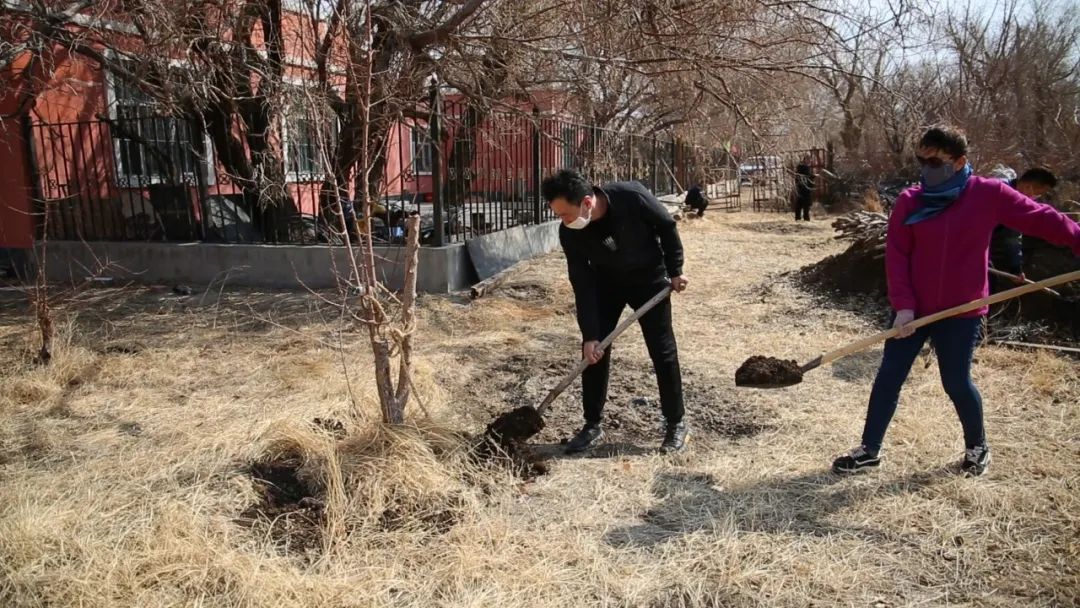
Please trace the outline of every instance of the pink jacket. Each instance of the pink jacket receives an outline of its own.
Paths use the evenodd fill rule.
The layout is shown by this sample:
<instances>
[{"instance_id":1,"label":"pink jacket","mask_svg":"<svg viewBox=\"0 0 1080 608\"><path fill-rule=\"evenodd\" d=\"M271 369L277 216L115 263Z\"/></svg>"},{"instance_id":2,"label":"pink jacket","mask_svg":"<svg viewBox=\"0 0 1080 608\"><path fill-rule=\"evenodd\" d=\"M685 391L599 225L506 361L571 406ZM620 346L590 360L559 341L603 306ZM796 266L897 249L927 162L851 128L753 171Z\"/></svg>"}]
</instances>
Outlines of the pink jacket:
<instances>
[{"instance_id":1,"label":"pink jacket","mask_svg":"<svg viewBox=\"0 0 1080 608\"><path fill-rule=\"evenodd\" d=\"M910 226L903 224L908 215L920 206L918 186L908 189L897 199L889 221L886 243L886 264L889 300L895 310L913 309L917 318L987 296L988 291L987 274L989 245L994 228L1000 224L1058 245L1070 247L1075 255L1080 255L1080 225L1051 207L1031 200L1000 180L972 176L964 192L940 215ZM975 317L987 314L985 308L960 316Z\"/></svg>"}]
</instances>

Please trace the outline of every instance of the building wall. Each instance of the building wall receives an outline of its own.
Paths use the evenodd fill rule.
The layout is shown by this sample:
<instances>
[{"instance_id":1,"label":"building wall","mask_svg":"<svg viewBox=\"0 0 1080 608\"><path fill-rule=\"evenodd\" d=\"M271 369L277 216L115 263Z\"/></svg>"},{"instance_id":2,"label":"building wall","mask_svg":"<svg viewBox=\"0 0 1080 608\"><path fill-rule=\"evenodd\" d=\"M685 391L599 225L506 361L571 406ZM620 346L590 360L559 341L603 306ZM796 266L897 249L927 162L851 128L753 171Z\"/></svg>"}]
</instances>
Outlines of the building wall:
<instances>
[{"instance_id":1,"label":"building wall","mask_svg":"<svg viewBox=\"0 0 1080 608\"><path fill-rule=\"evenodd\" d=\"M96 239L133 239L132 218L155 217L150 187L125 179L118 168L121 152L116 133L102 118L109 117L114 100L110 77L91 61L77 55L68 55L59 46L41 65L54 66L47 83L40 73L29 73L27 61L15 62L0 78L15 86L38 81L41 85L31 111L34 144L29 154L40 177L37 184L31 184L26 144L19 129L6 128L0 136L5 149L0 156L0 183L12 186L4 191L12 193L0 207L0 246L9 243L29 243L32 239L34 222L30 210L30 192L34 186L55 213L46 220L65 234L74 233ZM532 138L528 118L515 116L512 128L488 120L477 136L474 159L467 171L469 184L464 196L489 196L496 192L513 199L535 190ZM433 188L431 172L417 171L412 129L428 133L428 125L410 120L390 129L383 193L391 197L418 197L421 202L431 200ZM306 18L293 14L285 15L285 42L289 57L288 78L301 83L312 74L315 44ZM320 182L300 181L288 184L288 191L302 214L318 215ZM560 166L564 155L558 134L544 134L541 165L546 174ZM532 99L513 102L524 112L537 105L547 116L560 111L565 100L553 92L540 92ZM219 161L209 168L209 195L236 195L240 188L230 183ZM105 27L115 45L136 49L136 41L120 22ZM201 221L200 193L194 180L189 180L187 191L178 196L192 202L189 214L195 222ZM451 141L441 143L444 180L463 180L449 166ZM10 110L17 106L17 95L0 98L0 108ZM11 91L12 86L1 86L0 90ZM260 34L257 28L254 38L257 44ZM450 96L451 104L460 100Z\"/></svg>"}]
</instances>

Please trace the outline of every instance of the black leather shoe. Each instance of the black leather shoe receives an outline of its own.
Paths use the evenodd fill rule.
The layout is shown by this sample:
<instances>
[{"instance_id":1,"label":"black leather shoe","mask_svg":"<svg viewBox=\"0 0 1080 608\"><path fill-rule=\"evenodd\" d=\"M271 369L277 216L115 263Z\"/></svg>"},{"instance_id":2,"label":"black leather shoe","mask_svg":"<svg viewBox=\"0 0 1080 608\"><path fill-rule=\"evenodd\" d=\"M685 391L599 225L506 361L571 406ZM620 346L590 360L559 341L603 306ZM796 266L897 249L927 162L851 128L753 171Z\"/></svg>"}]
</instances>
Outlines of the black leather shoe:
<instances>
[{"instance_id":1,"label":"black leather shoe","mask_svg":"<svg viewBox=\"0 0 1080 608\"><path fill-rule=\"evenodd\" d=\"M678 452L684 450L689 433L689 429L685 422L681 422L673 424L668 424L666 428L665 436L660 448L660 451L665 454Z\"/></svg>"},{"instance_id":2,"label":"black leather shoe","mask_svg":"<svg viewBox=\"0 0 1080 608\"><path fill-rule=\"evenodd\" d=\"M570 441L565 449L566 453L571 454L583 452L596 446L604 438L604 432L600 424L586 424Z\"/></svg>"}]
</instances>

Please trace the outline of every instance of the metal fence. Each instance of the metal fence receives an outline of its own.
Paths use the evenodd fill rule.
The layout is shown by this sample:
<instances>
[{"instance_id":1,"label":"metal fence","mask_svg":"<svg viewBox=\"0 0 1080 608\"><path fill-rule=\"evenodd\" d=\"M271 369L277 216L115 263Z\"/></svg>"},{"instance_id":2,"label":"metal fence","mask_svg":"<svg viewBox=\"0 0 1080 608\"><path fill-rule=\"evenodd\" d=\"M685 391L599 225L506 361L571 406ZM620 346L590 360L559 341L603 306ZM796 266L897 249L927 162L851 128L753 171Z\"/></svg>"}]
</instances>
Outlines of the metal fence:
<instances>
[{"instance_id":1,"label":"metal fence","mask_svg":"<svg viewBox=\"0 0 1080 608\"><path fill-rule=\"evenodd\" d=\"M823 175L822 170L827 166L827 154L824 148L808 149L778 152L758 149L740 165L740 181L742 185L750 187L752 207L754 211L763 211L786 212L793 209L791 196L795 187L796 169L800 163L806 162L819 178ZM825 187L826 180L818 178L815 182L815 189L819 190Z\"/></svg>"},{"instance_id":2,"label":"metal fence","mask_svg":"<svg viewBox=\"0 0 1080 608\"><path fill-rule=\"evenodd\" d=\"M342 224L328 203L342 189L326 176L323 151L336 145L337 125L311 119L288 121L283 130L284 165L279 175L254 174L245 161L215 150L203 128L196 121L160 116L130 117L61 123L27 123L32 159L34 196L40 202L43 233L50 239L314 244L343 242L336 227ZM484 234L554 219L539 193L542 178L562 168L576 168L593 181L638 180L660 196L682 192L694 184L709 185L707 193L716 208L741 209L743 187L752 186L754 208L774 208L789 180L786 161L749 176L725 149L689 145L666 135L642 135L606 129L528 108L490 108L463 98L442 99L433 93L426 120L404 120L390 128L378 201L373 210L371 238L388 245L403 242L405 216L420 214L423 244L432 245L461 242ZM354 238L360 237L359 210L344 200L345 225ZM346 200L356 195L356 185L351 183L344 189Z\"/></svg>"}]
</instances>

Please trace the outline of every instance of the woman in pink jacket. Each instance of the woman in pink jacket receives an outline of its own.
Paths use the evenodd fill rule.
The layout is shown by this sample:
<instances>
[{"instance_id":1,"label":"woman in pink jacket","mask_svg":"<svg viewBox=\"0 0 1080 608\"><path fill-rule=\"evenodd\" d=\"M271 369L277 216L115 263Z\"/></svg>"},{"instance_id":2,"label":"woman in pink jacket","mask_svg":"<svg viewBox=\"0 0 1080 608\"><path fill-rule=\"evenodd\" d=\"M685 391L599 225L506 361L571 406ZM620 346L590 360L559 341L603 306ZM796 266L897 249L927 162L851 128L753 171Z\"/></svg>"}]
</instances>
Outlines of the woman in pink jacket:
<instances>
[{"instance_id":1,"label":"woman in pink jacket","mask_svg":"<svg viewBox=\"0 0 1080 608\"><path fill-rule=\"evenodd\" d=\"M921 185L908 189L897 200L889 221L886 244L886 265L889 300L895 312L894 327L901 327L900 336L886 342L882 363L872 389L861 445L834 460L833 470L838 473L852 473L880 465L882 440L897 407L899 393L913 363L927 339L931 340L937 354L942 385L953 403L962 424L966 449L960 470L974 477L987 471L991 454L985 438L981 397L970 377L972 358L986 308L913 330L905 327L916 318L987 296L988 249L994 228L1000 224L1071 249L1080 256L1080 225L1049 206L1037 203L998 180L974 176L966 158L967 142L963 133L951 128L932 128L923 135L915 157L920 165Z\"/></svg>"}]
</instances>

